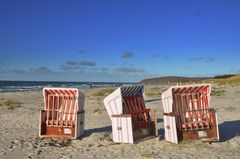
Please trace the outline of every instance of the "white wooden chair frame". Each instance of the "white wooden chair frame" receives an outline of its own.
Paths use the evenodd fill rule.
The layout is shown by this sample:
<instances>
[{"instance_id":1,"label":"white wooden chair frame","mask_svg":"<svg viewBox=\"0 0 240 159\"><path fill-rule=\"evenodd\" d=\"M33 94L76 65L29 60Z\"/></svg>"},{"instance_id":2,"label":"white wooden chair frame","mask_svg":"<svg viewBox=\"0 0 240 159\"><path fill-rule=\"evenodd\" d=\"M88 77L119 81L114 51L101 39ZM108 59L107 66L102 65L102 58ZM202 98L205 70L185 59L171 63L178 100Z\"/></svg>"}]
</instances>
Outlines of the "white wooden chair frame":
<instances>
[{"instance_id":1,"label":"white wooden chair frame","mask_svg":"<svg viewBox=\"0 0 240 159\"><path fill-rule=\"evenodd\" d=\"M104 99L104 104L107 111L112 121L113 141L119 143L134 143L135 140L139 138L144 137L151 135L156 135L156 124L154 116L154 112L147 109L146 110L143 95L144 89L142 85L137 85L139 86L132 86L120 87L113 92ZM145 116L147 115L146 119L149 121L149 128L147 128L146 123L143 122L143 124L135 125L135 120L138 120L138 117L137 117L139 113L143 113L141 115L145 114ZM126 110L126 102L124 105L125 98L129 98L130 102L129 101L128 106L132 105L131 106L132 112ZM140 109L138 102L133 100L131 100L131 97L136 100L139 96L139 100L143 98L141 105L145 107ZM145 128L138 128L142 126Z\"/></svg>"},{"instance_id":2,"label":"white wooden chair frame","mask_svg":"<svg viewBox=\"0 0 240 159\"><path fill-rule=\"evenodd\" d=\"M219 139L218 124L216 111L210 107L210 101L211 85L207 84L200 84L196 85L176 86L171 87L166 91L162 93L162 100L164 112L163 115L164 120L165 138L167 141L172 142L177 144L181 140L193 140L214 141L218 141Z\"/></svg>"},{"instance_id":3,"label":"white wooden chair frame","mask_svg":"<svg viewBox=\"0 0 240 159\"><path fill-rule=\"evenodd\" d=\"M71 138L75 139L79 137L84 134L84 94L77 89L73 88L43 88L44 104L44 109L40 110L39 127L39 137L64 138Z\"/></svg>"}]
</instances>

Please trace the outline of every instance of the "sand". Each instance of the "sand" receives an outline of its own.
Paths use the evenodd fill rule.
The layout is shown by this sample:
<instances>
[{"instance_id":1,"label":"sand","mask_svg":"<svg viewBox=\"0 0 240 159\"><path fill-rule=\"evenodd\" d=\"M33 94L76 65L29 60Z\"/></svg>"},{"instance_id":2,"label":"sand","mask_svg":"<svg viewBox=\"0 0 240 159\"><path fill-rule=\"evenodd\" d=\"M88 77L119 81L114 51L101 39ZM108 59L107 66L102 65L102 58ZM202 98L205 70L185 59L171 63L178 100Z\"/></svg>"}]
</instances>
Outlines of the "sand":
<instances>
[{"instance_id":1,"label":"sand","mask_svg":"<svg viewBox=\"0 0 240 159\"><path fill-rule=\"evenodd\" d=\"M212 96L211 101L211 107L217 108L220 135L221 141L214 143L204 143L200 141L185 141L177 145L168 142L164 140L164 135L162 115L163 110L162 107L161 95L154 97L146 97L146 104L148 108L155 109L158 123L159 134L160 136L142 139L133 144L117 144L112 142L111 127L111 121L105 109L102 101L104 97L95 97L91 95L97 90L95 89L84 90L86 96L85 109L86 113L85 117L85 134L81 139L73 140L51 139L42 139L38 137L39 112L43 107L43 97L41 91L27 92L4 93L0 93L0 102L9 99L14 99L22 103L21 106L11 110L6 106L0 106L0 158L82 158L143 158L240 158L240 86L221 86L226 92L220 96Z\"/></svg>"}]
</instances>

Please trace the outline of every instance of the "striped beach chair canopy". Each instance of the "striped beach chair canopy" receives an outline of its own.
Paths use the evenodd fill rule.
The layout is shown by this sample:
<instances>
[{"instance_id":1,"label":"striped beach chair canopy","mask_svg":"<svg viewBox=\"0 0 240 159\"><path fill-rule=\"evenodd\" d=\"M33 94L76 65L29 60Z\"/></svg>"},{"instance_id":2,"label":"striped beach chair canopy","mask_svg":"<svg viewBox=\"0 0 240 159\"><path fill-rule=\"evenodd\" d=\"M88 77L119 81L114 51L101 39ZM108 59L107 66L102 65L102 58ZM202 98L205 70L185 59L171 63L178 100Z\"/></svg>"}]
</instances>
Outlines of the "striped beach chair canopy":
<instances>
[{"instance_id":1,"label":"striped beach chair canopy","mask_svg":"<svg viewBox=\"0 0 240 159\"><path fill-rule=\"evenodd\" d=\"M114 92L107 96L104 100L104 104L110 117L110 119L112 115L123 114L123 97L138 96L143 96L144 90L144 89L143 85L136 85L132 86L126 86L120 87L114 91Z\"/></svg>"},{"instance_id":2,"label":"striped beach chair canopy","mask_svg":"<svg viewBox=\"0 0 240 159\"><path fill-rule=\"evenodd\" d=\"M84 111L84 94L77 89L75 88L53 88L49 87L43 89L44 103L44 109L40 111L40 136L51 136L51 137L55 135L59 137L72 137L76 138L77 137L83 133ZM64 132L57 130L60 130L60 128L64 130ZM78 125L80 121L82 124Z\"/></svg>"},{"instance_id":3,"label":"striped beach chair canopy","mask_svg":"<svg viewBox=\"0 0 240 159\"><path fill-rule=\"evenodd\" d=\"M81 99L85 99L84 98L84 94L81 92L77 90L79 89L73 88L56 88L46 87L43 89L44 103L45 109L48 109L49 102L48 104L49 100L50 102L49 98L54 96L57 97L73 98L76 100L74 101L73 101L77 107L77 108L75 109L80 110L84 108L81 108L81 104L82 106L84 102L85 101ZM77 99L79 98L82 100L79 100ZM56 105L57 103L59 101L56 101ZM82 103L77 103L80 102Z\"/></svg>"},{"instance_id":4,"label":"striped beach chair canopy","mask_svg":"<svg viewBox=\"0 0 240 159\"><path fill-rule=\"evenodd\" d=\"M144 92L144 88L143 85L138 85L136 86L130 86L120 87L121 91L121 95L122 97L137 96L142 96Z\"/></svg>"},{"instance_id":5,"label":"striped beach chair canopy","mask_svg":"<svg viewBox=\"0 0 240 159\"><path fill-rule=\"evenodd\" d=\"M166 140L174 143L178 143L178 136L181 139L193 139L213 141L214 140L219 140L218 125L216 111L212 108L210 108L210 102L211 84L197 84L193 85L175 86L171 87L166 91L162 93L162 100L164 113L163 113L165 129L165 136Z\"/></svg>"},{"instance_id":6,"label":"striped beach chair canopy","mask_svg":"<svg viewBox=\"0 0 240 159\"><path fill-rule=\"evenodd\" d=\"M209 84L196 84L198 85L193 85L177 86L173 86L171 87L166 91L162 94L163 106L164 111L165 113L169 113L174 112L174 103L181 102L183 101L177 101L177 96L182 95L186 95L181 99L186 100L185 98L193 98L192 96L196 95L199 93L204 94L206 97L208 102L210 101L211 85ZM176 109L175 110L176 112Z\"/></svg>"},{"instance_id":7,"label":"striped beach chair canopy","mask_svg":"<svg viewBox=\"0 0 240 159\"><path fill-rule=\"evenodd\" d=\"M150 112L150 109L146 109L143 95L144 93L144 85L134 85L128 86L120 87L113 92L104 99L104 104L107 111L112 121L113 141L119 143L134 143L134 140L152 135L156 135L156 124L154 116L154 111Z\"/></svg>"}]
</instances>

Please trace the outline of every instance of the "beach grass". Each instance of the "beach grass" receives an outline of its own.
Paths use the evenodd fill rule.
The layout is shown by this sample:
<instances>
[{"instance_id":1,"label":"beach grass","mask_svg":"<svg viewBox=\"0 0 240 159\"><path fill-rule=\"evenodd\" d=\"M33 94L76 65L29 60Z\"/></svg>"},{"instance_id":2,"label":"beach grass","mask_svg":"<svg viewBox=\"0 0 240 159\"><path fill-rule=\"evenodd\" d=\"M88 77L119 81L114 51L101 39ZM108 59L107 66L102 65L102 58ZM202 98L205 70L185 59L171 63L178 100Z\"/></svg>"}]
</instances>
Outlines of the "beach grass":
<instances>
[{"instance_id":1,"label":"beach grass","mask_svg":"<svg viewBox=\"0 0 240 159\"><path fill-rule=\"evenodd\" d=\"M211 96L222 96L225 92L225 90L221 89L213 88L211 92Z\"/></svg>"},{"instance_id":2,"label":"beach grass","mask_svg":"<svg viewBox=\"0 0 240 159\"><path fill-rule=\"evenodd\" d=\"M113 92L115 90L112 88L104 88L106 89L102 89L98 91L93 93L92 95L96 97L99 97L106 96Z\"/></svg>"},{"instance_id":3,"label":"beach grass","mask_svg":"<svg viewBox=\"0 0 240 159\"><path fill-rule=\"evenodd\" d=\"M152 152L148 150L145 150L140 154L141 158L153 158L154 156Z\"/></svg>"},{"instance_id":4,"label":"beach grass","mask_svg":"<svg viewBox=\"0 0 240 159\"><path fill-rule=\"evenodd\" d=\"M236 91L236 95L240 95L240 90L238 91Z\"/></svg>"},{"instance_id":5,"label":"beach grass","mask_svg":"<svg viewBox=\"0 0 240 159\"><path fill-rule=\"evenodd\" d=\"M240 85L240 75L235 75L237 76L228 77L230 78L223 78L217 79L219 78L213 79L205 80L205 82L213 83L221 85Z\"/></svg>"},{"instance_id":6,"label":"beach grass","mask_svg":"<svg viewBox=\"0 0 240 159\"><path fill-rule=\"evenodd\" d=\"M7 99L3 101L1 101L0 106L6 106L9 108L7 109L13 110L14 109L22 106L22 103L17 101L13 99Z\"/></svg>"},{"instance_id":7,"label":"beach grass","mask_svg":"<svg viewBox=\"0 0 240 159\"><path fill-rule=\"evenodd\" d=\"M103 110L99 108L95 108L97 109L94 109L93 113L95 114L99 114L102 113Z\"/></svg>"},{"instance_id":8,"label":"beach grass","mask_svg":"<svg viewBox=\"0 0 240 159\"><path fill-rule=\"evenodd\" d=\"M161 96L161 94L163 91L163 89L157 86L152 86L154 87L148 87L150 88L146 87L145 91L145 95L148 97L152 97L150 98L155 97Z\"/></svg>"}]
</instances>

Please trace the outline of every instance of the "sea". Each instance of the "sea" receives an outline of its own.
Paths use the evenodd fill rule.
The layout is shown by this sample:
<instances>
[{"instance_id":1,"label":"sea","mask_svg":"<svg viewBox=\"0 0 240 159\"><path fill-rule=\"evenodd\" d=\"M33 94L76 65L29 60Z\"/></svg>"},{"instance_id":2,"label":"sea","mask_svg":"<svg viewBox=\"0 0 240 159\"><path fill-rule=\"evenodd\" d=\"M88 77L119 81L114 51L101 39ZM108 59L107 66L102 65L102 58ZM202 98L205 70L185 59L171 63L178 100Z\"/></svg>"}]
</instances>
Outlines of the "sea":
<instances>
[{"instance_id":1,"label":"sea","mask_svg":"<svg viewBox=\"0 0 240 159\"><path fill-rule=\"evenodd\" d=\"M102 87L116 87L124 85L135 84L137 83L127 83L118 82L120 83L106 82L62 82L44 81L0 81L0 92L20 92L31 91L40 90L44 87L60 87L69 88L88 89Z\"/></svg>"}]
</instances>

